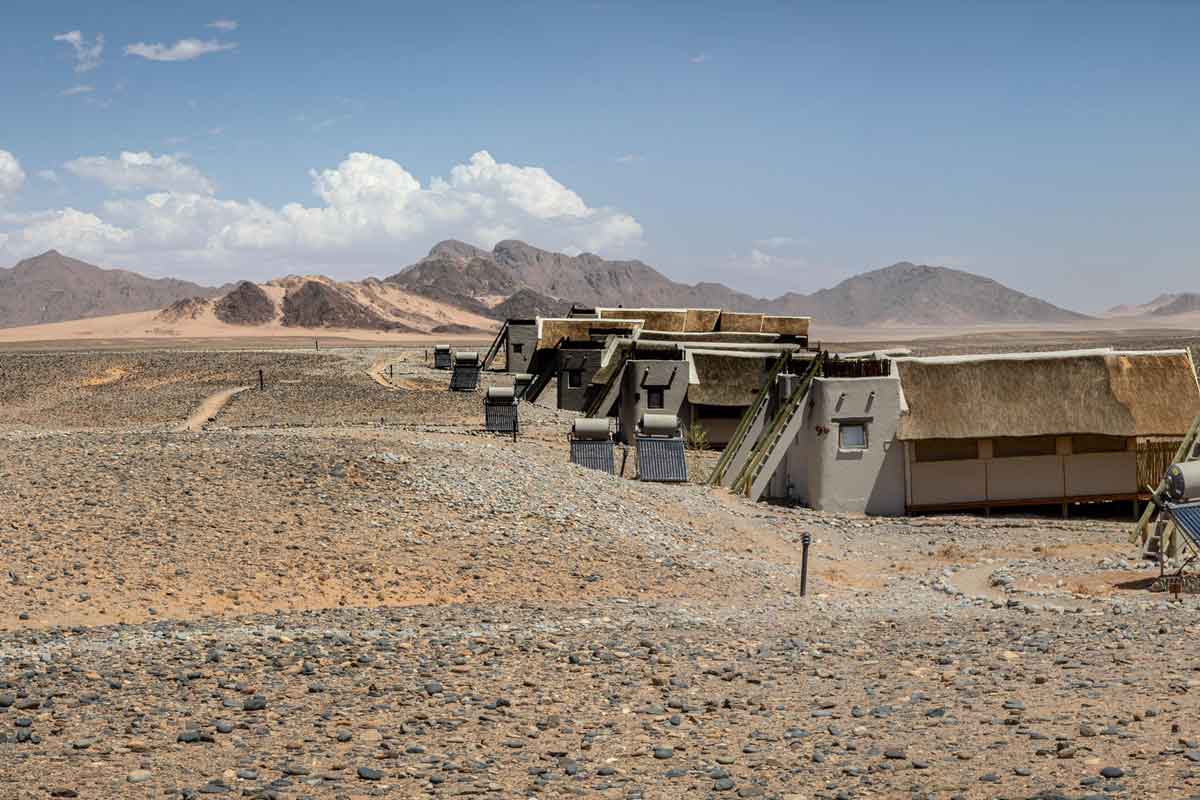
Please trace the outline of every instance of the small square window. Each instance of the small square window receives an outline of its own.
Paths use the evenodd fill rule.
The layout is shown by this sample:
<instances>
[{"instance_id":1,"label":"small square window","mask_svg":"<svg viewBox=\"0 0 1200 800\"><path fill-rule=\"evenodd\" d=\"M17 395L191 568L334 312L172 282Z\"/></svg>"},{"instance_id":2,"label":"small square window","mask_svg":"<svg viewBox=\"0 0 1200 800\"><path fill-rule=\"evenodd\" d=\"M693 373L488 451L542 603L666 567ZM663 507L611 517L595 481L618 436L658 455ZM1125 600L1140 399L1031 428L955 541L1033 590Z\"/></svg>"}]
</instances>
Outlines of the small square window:
<instances>
[{"instance_id":1,"label":"small square window","mask_svg":"<svg viewBox=\"0 0 1200 800\"><path fill-rule=\"evenodd\" d=\"M663 409L665 405L664 390L660 388L658 389L647 389L647 407L650 409Z\"/></svg>"},{"instance_id":2,"label":"small square window","mask_svg":"<svg viewBox=\"0 0 1200 800\"><path fill-rule=\"evenodd\" d=\"M523 343L512 343L512 349L514 354L523 354L523 348L524 347Z\"/></svg>"},{"instance_id":3,"label":"small square window","mask_svg":"<svg viewBox=\"0 0 1200 800\"><path fill-rule=\"evenodd\" d=\"M839 449L848 450L862 450L867 449L867 431L865 423L840 423L838 427L838 443Z\"/></svg>"},{"instance_id":4,"label":"small square window","mask_svg":"<svg viewBox=\"0 0 1200 800\"><path fill-rule=\"evenodd\" d=\"M567 373L567 384L568 388L581 388L583 383L582 370L569 370Z\"/></svg>"}]
</instances>

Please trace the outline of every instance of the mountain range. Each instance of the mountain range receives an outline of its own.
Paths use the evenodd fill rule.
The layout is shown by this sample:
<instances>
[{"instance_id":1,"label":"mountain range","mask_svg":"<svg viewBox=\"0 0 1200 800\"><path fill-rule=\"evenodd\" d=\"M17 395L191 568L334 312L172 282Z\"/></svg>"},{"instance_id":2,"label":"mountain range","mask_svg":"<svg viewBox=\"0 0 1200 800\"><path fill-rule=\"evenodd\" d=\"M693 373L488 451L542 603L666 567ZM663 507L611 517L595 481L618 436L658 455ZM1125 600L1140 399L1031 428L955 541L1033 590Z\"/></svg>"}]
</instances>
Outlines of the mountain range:
<instances>
[{"instance_id":1,"label":"mountain range","mask_svg":"<svg viewBox=\"0 0 1200 800\"><path fill-rule=\"evenodd\" d=\"M99 317L161 308L188 297L210 297L222 294L229 287L213 288L171 278L152 279L126 270L100 268L51 250L38 256L20 261L10 269L0 268L0 327L13 327Z\"/></svg>"},{"instance_id":2,"label":"mountain range","mask_svg":"<svg viewBox=\"0 0 1200 800\"><path fill-rule=\"evenodd\" d=\"M522 307L554 309L577 303L590 306L635 306L696 307L810 316L823 323L843 325L894 324L963 324L1009 322L1070 322L1089 318L1008 288L993 280L959 270L901 262L885 268L858 275L810 295L790 293L772 299L755 297L714 282L687 284L674 281L640 261L610 261L591 254L573 256L541 250L521 241L501 241L490 252L456 240L437 244L425 258L384 280L416 293L485 313L487 308L496 309L495 297L513 298L523 290Z\"/></svg>"},{"instance_id":3,"label":"mountain range","mask_svg":"<svg viewBox=\"0 0 1200 800\"><path fill-rule=\"evenodd\" d=\"M773 298L756 297L713 282L681 284L639 260L607 260L590 253L571 255L543 250L516 240L502 241L489 250L451 239L435 245L427 256L385 278L342 282L322 276L289 276L262 283L245 282L210 288L170 278L154 279L123 270L102 269L52 250L0 271L0 328L151 311L156 330L173 330L200 320L219 326L294 329L351 329L419 333L471 333L494 328L503 318L562 315L571 305L697 307L811 316L819 323L846 326L895 325L967 325L983 323L1071 323L1091 318L962 270L903 262L860 274L811 294L789 293ZM1143 305L1112 308L1104 316L1159 316L1200 311L1200 294L1170 294Z\"/></svg>"},{"instance_id":4,"label":"mountain range","mask_svg":"<svg viewBox=\"0 0 1200 800\"><path fill-rule=\"evenodd\" d=\"M1105 316L1112 317L1161 317L1200 312L1200 293L1183 292L1185 293L1162 293L1147 303L1136 305L1123 304L1110 308L1105 312Z\"/></svg>"}]
</instances>

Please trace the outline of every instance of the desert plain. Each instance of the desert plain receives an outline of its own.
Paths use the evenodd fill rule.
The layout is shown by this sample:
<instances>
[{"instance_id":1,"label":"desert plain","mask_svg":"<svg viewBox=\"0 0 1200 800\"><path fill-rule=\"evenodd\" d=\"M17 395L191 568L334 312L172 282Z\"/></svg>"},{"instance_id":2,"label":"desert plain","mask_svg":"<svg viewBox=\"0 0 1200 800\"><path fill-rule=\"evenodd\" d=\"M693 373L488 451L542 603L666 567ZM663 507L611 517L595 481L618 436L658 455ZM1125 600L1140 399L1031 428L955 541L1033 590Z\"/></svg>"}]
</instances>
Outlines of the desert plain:
<instances>
[{"instance_id":1,"label":"desert plain","mask_svg":"<svg viewBox=\"0 0 1200 800\"><path fill-rule=\"evenodd\" d=\"M571 414L525 403L519 440L483 433L480 395L447 392L447 375L428 366L432 341L299 339L182 340L163 338L5 342L0 350L0 798L158 798L587 797L610 798L1200 798L1200 655L1196 597L1171 598L1147 591L1159 568L1136 557L1127 516L1110 511L1066 520L1032 514L875 518L756 503L702 485L716 453L690 453L690 483L664 486L590 471L567 464ZM855 347L902 343L920 353L1096 345L1197 347L1196 330L957 331L917 338L886 330L860 335ZM806 596L800 596L803 534L812 538Z\"/></svg>"}]
</instances>

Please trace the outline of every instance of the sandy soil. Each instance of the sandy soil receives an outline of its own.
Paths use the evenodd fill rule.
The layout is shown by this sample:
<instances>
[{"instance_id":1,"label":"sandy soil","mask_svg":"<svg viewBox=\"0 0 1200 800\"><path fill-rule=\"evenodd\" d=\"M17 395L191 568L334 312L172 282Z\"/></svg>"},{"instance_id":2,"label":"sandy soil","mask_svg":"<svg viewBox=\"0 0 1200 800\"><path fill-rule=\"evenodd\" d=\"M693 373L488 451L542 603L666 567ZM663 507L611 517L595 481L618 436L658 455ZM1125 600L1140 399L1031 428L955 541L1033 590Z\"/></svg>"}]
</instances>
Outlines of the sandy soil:
<instances>
[{"instance_id":1,"label":"sandy soil","mask_svg":"<svg viewBox=\"0 0 1200 800\"><path fill-rule=\"evenodd\" d=\"M147 311L99 318L11 328L0 328L0 343L59 342L99 342L135 339L150 341L181 339L200 340L285 338L311 342L315 339L344 339L364 343L480 341L480 334L471 336L409 333L330 328L297 330L275 322L259 326L227 325L208 313L198 318L167 322L157 319L159 311ZM498 327L497 323L470 315L466 321L453 320L462 324Z\"/></svg>"},{"instance_id":2,"label":"sandy soil","mask_svg":"<svg viewBox=\"0 0 1200 800\"><path fill-rule=\"evenodd\" d=\"M181 431L198 432L207 424L214 421L216 417L220 412L237 394L249 390L251 386L242 386L217 392L204 399L196 410L186 419L181 427Z\"/></svg>"},{"instance_id":3,"label":"sandy soil","mask_svg":"<svg viewBox=\"0 0 1200 800\"><path fill-rule=\"evenodd\" d=\"M481 395L451 393L420 347L346 347L323 353L282 349L136 349L0 353L0 741L0 797L330 797L879 798L1187 797L1200 794L1195 596L1173 604L1145 589L1158 570L1135 559L1123 521L958 516L882 519L757 504L699 485L656 485L590 472L566 463L570 414L526 404L519 441L482 433ZM807 597L800 597L801 536L812 535ZM700 478L714 454L694 454L689 465ZM261 367L269 377L263 390L249 380Z\"/></svg>"}]
</instances>

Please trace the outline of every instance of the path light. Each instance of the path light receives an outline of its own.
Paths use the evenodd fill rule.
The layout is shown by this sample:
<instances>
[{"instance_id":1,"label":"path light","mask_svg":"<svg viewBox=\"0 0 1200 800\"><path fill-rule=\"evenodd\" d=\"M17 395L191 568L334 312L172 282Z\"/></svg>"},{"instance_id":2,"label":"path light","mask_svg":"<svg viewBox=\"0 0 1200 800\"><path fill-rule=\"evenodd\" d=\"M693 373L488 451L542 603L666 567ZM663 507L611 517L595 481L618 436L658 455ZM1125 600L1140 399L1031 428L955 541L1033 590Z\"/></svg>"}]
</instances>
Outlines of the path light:
<instances>
[{"instance_id":1,"label":"path light","mask_svg":"<svg viewBox=\"0 0 1200 800\"><path fill-rule=\"evenodd\" d=\"M806 596L809 550L811 543L811 534L808 532L804 532L801 537L802 551L802 558L801 581L800 593L801 597Z\"/></svg>"}]
</instances>

